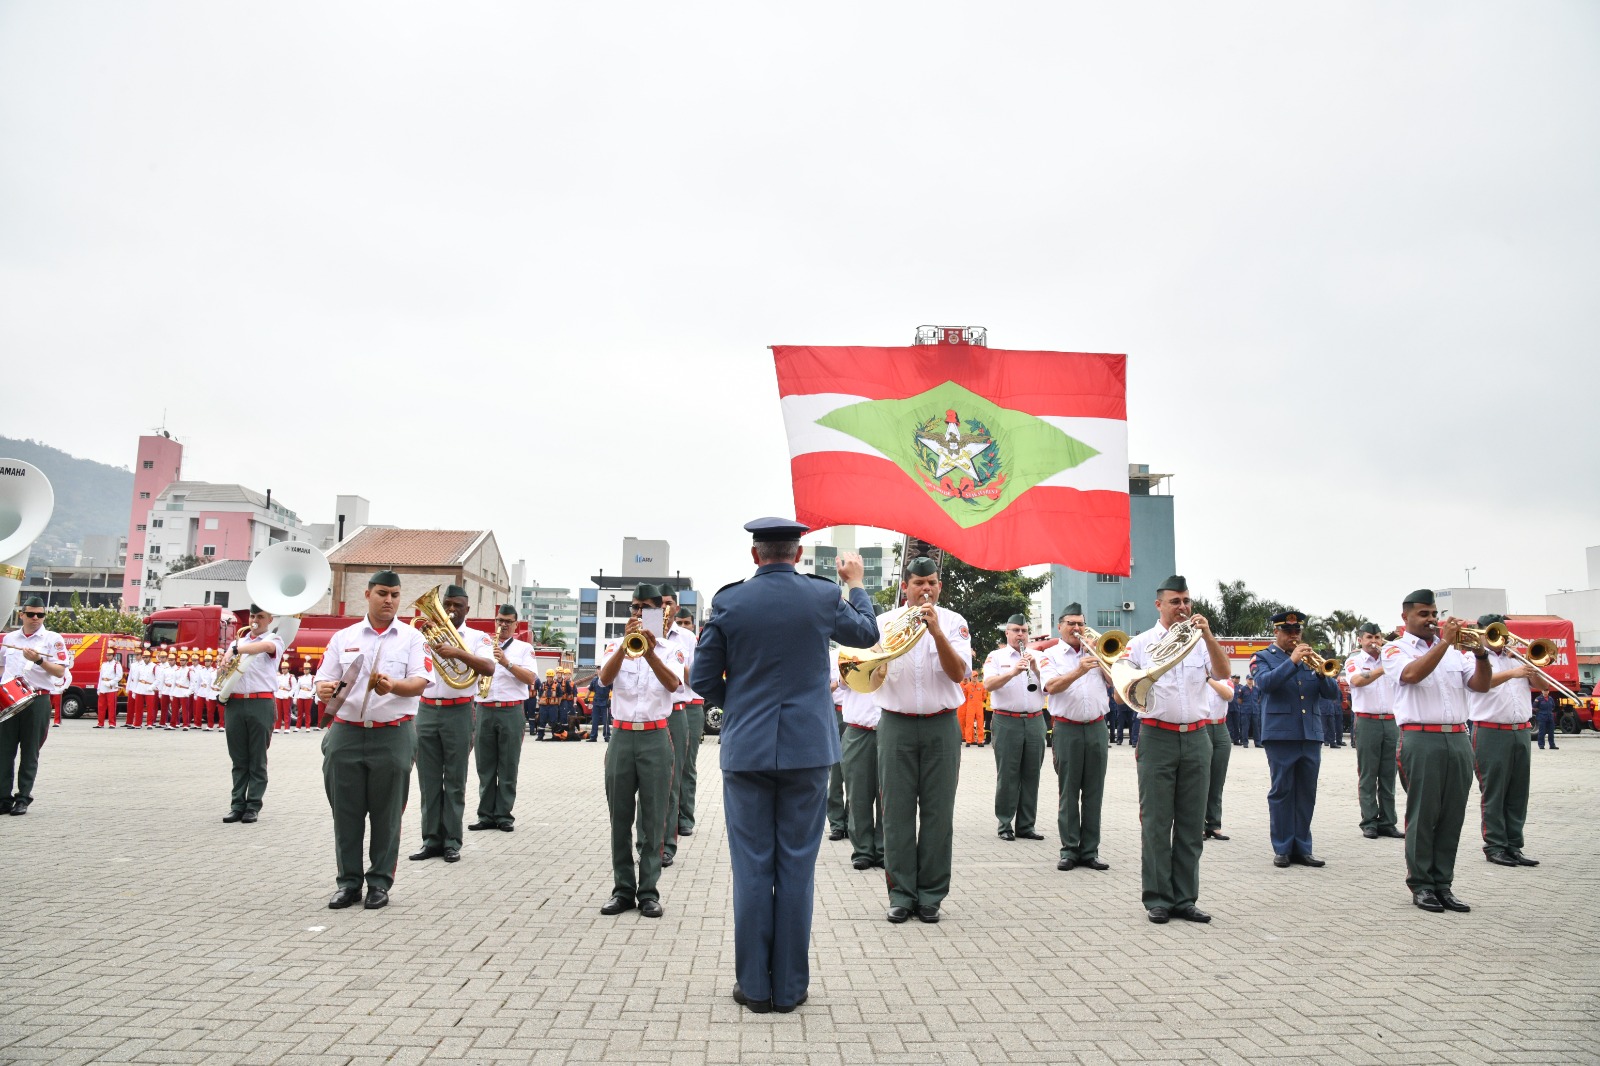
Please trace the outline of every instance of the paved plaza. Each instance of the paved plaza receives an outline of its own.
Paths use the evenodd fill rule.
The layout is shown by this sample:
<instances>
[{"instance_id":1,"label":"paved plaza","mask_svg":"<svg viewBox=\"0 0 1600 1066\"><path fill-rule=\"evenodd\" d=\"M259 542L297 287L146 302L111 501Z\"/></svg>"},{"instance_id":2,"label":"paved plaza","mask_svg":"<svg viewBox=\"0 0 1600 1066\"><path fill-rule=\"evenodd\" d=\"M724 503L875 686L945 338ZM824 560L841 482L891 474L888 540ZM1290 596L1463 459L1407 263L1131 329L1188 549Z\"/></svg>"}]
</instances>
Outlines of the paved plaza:
<instances>
[{"instance_id":1,"label":"paved plaza","mask_svg":"<svg viewBox=\"0 0 1600 1066\"><path fill-rule=\"evenodd\" d=\"M0 1062L289 1064L472 1063L1062 1063L1145 1062L1556 1063L1600 1061L1600 737L1563 738L1560 752L1537 751L1526 851L1543 866L1508 870L1483 862L1470 813L1454 887L1473 913L1430 915L1410 906L1400 841L1359 835L1352 750L1326 751L1315 831L1326 869L1274 869L1266 840L1265 759L1259 749L1234 750L1223 814L1231 841L1206 845L1200 905L1216 916L1211 926L1148 924L1139 903L1138 819L1132 750L1112 747L1102 855L1111 870L1057 873L1053 812L1039 823L1047 841L1005 843L994 835L992 751L965 749L958 803L954 885L939 925L887 925L882 871L853 872L846 842L821 845L810 1002L793 1014L750 1015L733 1003L729 878L715 740L702 748L699 828L663 877L664 919L598 914L610 888L600 745L525 742L516 833L469 833L459 864L401 862L388 909L328 911L324 901L335 890L331 828L315 734L280 734L271 746L271 781L259 824L223 825L230 777L221 733L99 732L85 719L51 731L30 814L0 821L5 871L0 976ZM414 790L401 854L419 846ZM1043 792L1055 795L1047 761Z\"/></svg>"}]
</instances>

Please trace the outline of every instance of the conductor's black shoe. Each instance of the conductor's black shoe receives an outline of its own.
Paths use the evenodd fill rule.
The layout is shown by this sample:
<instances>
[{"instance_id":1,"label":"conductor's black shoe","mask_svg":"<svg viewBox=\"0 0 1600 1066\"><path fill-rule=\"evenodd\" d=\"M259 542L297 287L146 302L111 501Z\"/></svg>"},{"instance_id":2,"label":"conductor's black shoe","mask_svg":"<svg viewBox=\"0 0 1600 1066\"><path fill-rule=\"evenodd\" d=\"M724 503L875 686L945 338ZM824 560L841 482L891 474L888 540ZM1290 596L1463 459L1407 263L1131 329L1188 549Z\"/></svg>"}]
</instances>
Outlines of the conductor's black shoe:
<instances>
[{"instance_id":1,"label":"conductor's black shoe","mask_svg":"<svg viewBox=\"0 0 1600 1066\"><path fill-rule=\"evenodd\" d=\"M831 841L837 841L845 839L849 833L843 829L835 828L830 830L827 838Z\"/></svg>"},{"instance_id":2,"label":"conductor's black shoe","mask_svg":"<svg viewBox=\"0 0 1600 1066\"><path fill-rule=\"evenodd\" d=\"M353 905L361 900L362 896L361 890L357 888L342 888L335 892L328 902L328 909L342 909Z\"/></svg>"},{"instance_id":3,"label":"conductor's black shoe","mask_svg":"<svg viewBox=\"0 0 1600 1066\"><path fill-rule=\"evenodd\" d=\"M460 860L460 851L456 848L447 847L443 849L443 860L448 863L453 863Z\"/></svg>"},{"instance_id":4,"label":"conductor's black shoe","mask_svg":"<svg viewBox=\"0 0 1600 1066\"><path fill-rule=\"evenodd\" d=\"M515 827L513 823L509 822L502 822L497 825L496 828L503 832L513 832Z\"/></svg>"},{"instance_id":5,"label":"conductor's black shoe","mask_svg":"<svg viewBox=\"0 0 1600 1066\"><path fill-rule=\"evenodd\" d=\"M1078 865L1078 861L1074 858L1063 858L1058 861L1057 868L1060 871L1069 871L1073 869Z\"/></svg>"},{"instance_id":6,"label":"conductor's black shoe","mask_svg":"<svg viewBox=\"0 0 1600 1066\"><path fill-rule=\"evenodd\" d=\"M998 838L1008 841L1013 841L1017 838L1014 832L1010 827L1002 827L997 832Z\"/></svg>"},{"instance_id":7,"label":"conductor's black shoe","mask_svg":"<svg viewBox=\"0 0 1600 1066\"><path fill-rule=\"evenodd\" d=\"M798 1007L806 1003L809 997L809 992L802 994L795 1004L785 1006L775 1005L773 1009L780 1013L789 1013L793 1011Z\"/></svg>"},{"instance_id":8,"label":"conductor's black shoe","mask_svg":"<svg viewBox=\"0 0 1600 1066\"><path fill-rule=\"evenodd\" d=\"M444 848L436 846L424 846L421 850L408 856L409 861L421 861L444 855Z\"/></svg>"},{"instance_id":9,"label":"conductor's black shoe","mask_svg":"<svg viewBox=\"0 0 1600 1066\"><path fill-rule=\"evenodd\" d=\"M736 981L733 992L733 1000L753 1013L762 1014L771 1012L775 1007L770 999L754 1000L747 997L738 983Z\"/></svg>"},{"instance_id":10,"label":"conductor's black shoe","mask_svg":"<svg viewBox=\"0 0 1600 1066\"><path fill-rule=\"evenodd\" d=\"M900 924L908 921L912 913L910 909L902 906L890 906L886 913L886 920L893 924Z\"/></svg>"},{"instance_id":11,"label":"conductor's black shoe","mask_svg":"<svg viewBox=\"0 0 1600 1066\"><path fill-rule=\"evenodd\" d=\"M1032 829L1026 830L1019 830L1016 834L1019 838L1033 840L1044 840L1043 836Z\"/></svg>"},{"instance_id":12,"label":"conductor's black shoe","mask_svg":"<svg viewBox=\"0 0 1600 1066\"><path fill-rule=\"evenodd\" d=\"M1515 867L1520 865L1512 855L1503 850L1495 849L1485 853L1486 860L1491 863L1502 866Z\"/></svg>"},{"instance_id":13,"label":"conductor's black shoe","mask_svg":"<svg viewBox=\"0 0 1600 1066\"><path fill-rule=\"evenodd\" d=\"M259 817L258 812L249 810L245 810L242 814L240 821L245 824L249 824L257 822Z\"/></svg>"},{"instance_id":14,"label":"conductor's black shoe","mask_svg":"<svg viewBox=\"0 0 1600 1066\"><path fill-rule=\"evenodd\" d=\"M13 816L21 816L26 814L31 804L31 798L20 796L15 797L9 814Z\"/></svg>"},{"instance_id":15,"label":"conductor's black shoe","mask_svg":"<svg viewBox=\"0 0 1600 1066\"><path fill-rule=\"evenodd\" d=\"M674 865L675 860L674 856L668 855L663 855L661 862L662 868L668 868Z\"/></svg>"},{"instance_id":16,"label":"conductor's black shoe","mask_svg":"<svg viewBox=\"0 0 1600 1066\"><path fill-rule=\"evenodd\" d=\"M1193 905L1190 905L1172 910L1171 916L1187 921L1198 923L1208 923L1212 920L1210 915Z\"/></svg>"},{"instance_id":17,"label":"conductor's black shoe","mask_svg":"<svg viewBox=\"0 0 1600 1066\"><path fill-rule=\"evenodd\" d=\"M1297 854L1292 857L1291 861L1297 864L1315 868L1325 867L1326 863L1312 854L1307 853L1305 854Z\"/></svg>"},{"instance_id":18,"label":"conductor's black shoe","mask_svg":"<svg viewBox=\"0 0 1600 1066\"><path fill-rule=\"evenodd\" d=\"M1170 917L1168 909L1164 907L1157 906L1148 908L1147 913L1148 920L1152 923L1159 924L1164 924L1168 922Z\"/></svg>"},{"instance_id":19,"label":"conductor's black shoe","mask_svg":"<svg viewBox=\"0 0 1600 1066\"><path fill-rule=\"evenodd\" d=\"M492 820L486 819L481 819L468 826L469 831L479 831L497 828L496 824Z\"/></svg>"},{"instance_id":20,"label":"conductor's black shoe","mask_svg":"<svg viewBox=\"0 0 1600 1066\"><path fill-rule=\"evenodd\" d=\"M928 924L936 924L940 919L940 912L938 906L929 906L919 905L916 909L916 915L919 921Z\"/></svg>"},{"instance_id":21,"label":"conductor's black shoe","mask_svg":"<svg viewBox=\"0 0 1600 1066\"><path fill-rule=\"evenodd\" d=\"M1378 830L1374 827L1369 826L1363 828L1362 831L1363 836L1368 839L1374 839L1378 838L1379 834Z\"/></svg>"},{"instance_id":22,"label":"conductor's black shoe","mask_svg":"<svg viewBox=\"0 0 1600 1066\"><path fill-rule=\"evenodd\" d=\"M1275 854L1273 860L1273 866L1280 868L1287 868L1290 864L1289 856L1285 854Z\"/></svg>"},{"instance_id":23,"label":"conductor's black shoe","mask_svg":"<svg viewBox=\"0 0 1600 1066\"><path fill-rule=\"evenodd\" d=\"M1226 841L1231 838L1217 830L1206 830L1204 834L1204 839L1212 839L1220 841Z\"/></svg>"},{"instance_id":24,"label":"conductor's black shoe","mask_svg":"<svg viewBox=\"0 0 1600 1066\"><path fill-rule=\"evenodd\" d=\"M1444 908L1436 892L1430 889L1418 889L1413 891L1413 904L1419 908L1434 913L1441 913Z\"/></svg>"},{"instance_id":25,"label":"conductor's black shoe","mask_svg":"<svg viewBox=\"0 0 1600 1066\"><path fill-rule=\"evenodd\" d=\"M1103 871L1109 869L1109 864L1102 861L1097 857L1084 859L1079 859L1079 865L1097 871Z\"/></svg>"},{"instance_id":26,"label":"conductor's black shoe","mask_svg":"<svg viewBox=\"0 0 1600 1066\"><path fill-rule=\"evenodd\" d=\"M364 904L364 909L379 909L389 904L389 894L387 890L372 885L367 891Z\"/></svg>"},{"instance_id":27,"label":"conductor's black shoe","mask_svg":"<svg viewBox=\"0 0 1600 1066\"><path fill-rule=\"evenodd\" d=\"M1388 826L1379 829L1378 832L1380 836L1389 838L1404 839L1406 834L1395 826Z\"/></svg>"},{"instance_id":28,"label":"conductor's black shoe","mask_svg":"<svg viewBox=\"0 0 1600 1066\"><path fill-rule=\"evenodd\" d=\"M636 904L633 900L619 895L612 897L600 908L600 912L605 915L615 915L634 908Z\"/></svg>"},{"instance_id":29,"label":"conductor's black shoe","mask_svg":"<svg viewBox=\"0 0 1600 1066\"><path fill-rule=\"evenodd\" d=\"M863 870L870 869L873 865L872 860L862 857L852 859L852 867L856 870Z\"/></svg>"},{"instance_id":30,"label":"conductor's black shoe","mask_svg":"<svg viewBox=\"0 0 1600 1066\"><path fill-rule=\"evenodd\" d=\"M240 821L243 815L243 811L230 811L221 818L224 823L235 823Z\"/></svg>"},{"instance_id":31,"label":"conductor's black shoe","mask_svg":"<svg viewBox=\"0 0 1600 1066\"><path fill-rule=\"evenodd\" d=\"M1509 850L1510 855L1515 859L1518 865L1525 866L1535 866L1539 865L1539 860L1529 858L1522 853L1519 849L1513 848Z\"/></svg>"},{"instance_id":32,"label":"conductor's black shoe","mask_svg":"<svg viewBox=\"0 0 1600 1066\"><path fill-rule=\"evenodd\" d=\"M663 916L664 912L663 906L657 899L646 899L640 901L638 905L641 916L647 918L659 918Z\"/></svg>"},{"instance_id":33,"label":"conductor's black shoe","mask_svg":"<svg viewBox=\"0 0 1600 1066\"><path fill-rule=\"evenodd\" d=\"M1436 895L1439 902L1446 910L1462 913L1467 913L1471 910L1470 906L1458 898L1448 889L1437 890Z\"/></svg>"}]
</instances>

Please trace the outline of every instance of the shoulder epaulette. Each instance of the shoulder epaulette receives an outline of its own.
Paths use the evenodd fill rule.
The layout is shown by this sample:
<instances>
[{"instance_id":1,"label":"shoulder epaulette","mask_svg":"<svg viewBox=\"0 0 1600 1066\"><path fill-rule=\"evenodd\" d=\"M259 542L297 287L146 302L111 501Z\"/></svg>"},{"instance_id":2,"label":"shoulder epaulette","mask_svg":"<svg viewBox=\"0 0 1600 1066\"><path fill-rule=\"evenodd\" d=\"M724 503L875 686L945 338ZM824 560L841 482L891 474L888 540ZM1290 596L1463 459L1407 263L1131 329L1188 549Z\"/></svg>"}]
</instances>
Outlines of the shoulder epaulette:
<instances>
[{"instance_id":1,"label":"shoulder epaulette","mask_svg":"<svg viewBox=\"0 0 1600 1066\"><path fill-rule=\"evenodd\" d=\"M827 583L838 589L838 583L834 580L825 576L808 572L804 576Z\"/></svg>"},{"instance_id":2,"label":"shoulder epaulette","mask_svg":"<svg viewBox=\"0 0 1600 1066\"><path fill-rule=\"evenodd\" d=\"M745 579L740 579L740 580L732 582L719 588L714 595L719 594L722 592L739 585L743 584Z\"/></svg>"}]
</instances>

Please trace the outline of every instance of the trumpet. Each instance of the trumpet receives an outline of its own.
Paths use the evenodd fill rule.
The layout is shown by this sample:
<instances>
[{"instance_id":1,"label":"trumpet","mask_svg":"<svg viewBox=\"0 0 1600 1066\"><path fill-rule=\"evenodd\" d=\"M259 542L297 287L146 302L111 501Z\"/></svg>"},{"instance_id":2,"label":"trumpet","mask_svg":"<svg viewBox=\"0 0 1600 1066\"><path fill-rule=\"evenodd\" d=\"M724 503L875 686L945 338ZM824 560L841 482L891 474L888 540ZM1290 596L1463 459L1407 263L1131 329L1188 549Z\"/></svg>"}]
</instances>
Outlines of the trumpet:
<instances>
[{"instance_id":1,"label":"trumpet","mask_svg":"<svg viewBox=\"0 0 1600 1066\"><path fill-rule=\"evenodd\" d=\"M625 656L630 659L642 657L649 649L649 644L641 623L641 628L624 636L622 644ZM657 635L658 641L663 640L671 634L672 620L666 617L664 610L662 632Z\"/></svg>"},{"instance_id":2,"label":"trumpet","mask_svg":"<svg viewBox=\"0 0 1600 1066\"><path fill-rule=\"evenodd\" d=\"M1325 659L1314 651L1310 651L1301 662L1315 672L1327 677L1337 677L1343 668L1343 661L1339 659Z\"/></svg>"}]
</instances>

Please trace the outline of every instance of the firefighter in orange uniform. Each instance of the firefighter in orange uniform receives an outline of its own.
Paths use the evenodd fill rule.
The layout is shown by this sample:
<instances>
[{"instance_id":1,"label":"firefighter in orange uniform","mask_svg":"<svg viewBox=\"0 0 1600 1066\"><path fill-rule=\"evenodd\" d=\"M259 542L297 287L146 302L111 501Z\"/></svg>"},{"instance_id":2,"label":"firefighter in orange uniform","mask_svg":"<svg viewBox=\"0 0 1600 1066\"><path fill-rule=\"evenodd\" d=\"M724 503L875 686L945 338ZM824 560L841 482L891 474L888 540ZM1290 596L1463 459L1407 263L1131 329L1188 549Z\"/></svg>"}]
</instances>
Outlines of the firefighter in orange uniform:
<instances>
[{"instance_id":1,"label":"firefighter in orange uniform","mask_svg":"<svg viewBox=\"0 0 1600 1066\"><path fill-rule=\"evenodd\" d=\"M961 683L964 699L958 713L964 744L969 747L975 744L982 746L986 743L984 724L984 714L988 695L981 681L976 678L975 674L969 671L968 675Z\"/></svg>"}]
</instances>

